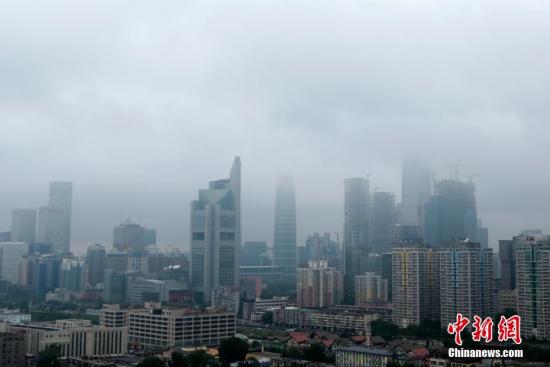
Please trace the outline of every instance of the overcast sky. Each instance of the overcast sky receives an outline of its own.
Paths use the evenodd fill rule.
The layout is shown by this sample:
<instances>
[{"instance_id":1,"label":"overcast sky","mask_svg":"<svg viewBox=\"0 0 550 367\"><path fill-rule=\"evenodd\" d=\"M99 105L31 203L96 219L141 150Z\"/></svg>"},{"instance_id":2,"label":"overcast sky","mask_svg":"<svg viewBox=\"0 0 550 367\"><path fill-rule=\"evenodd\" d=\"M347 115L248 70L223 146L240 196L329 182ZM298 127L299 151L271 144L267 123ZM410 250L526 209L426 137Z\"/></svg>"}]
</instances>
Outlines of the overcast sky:
<instances>
[{"instance_id":1,"label":"overcast sky","mask_svg":"<svg viewBox=\"0 0 550 367\"><path fill-rule=\"evenodd\" d=\"M272 241L273 214L276 176L281 173L295 174L299 240L315 231L335 233L343 228L343 178L371 172L371 185L400 192L400 160L405 151L420 151L442 178L449 175L448 162L458 163L465 179L471 174L476 182L479 214L489 228L491 244L524 228L540 228L550 231L550 4L546 1L387 1L141 1L2 1L0 14L0 229L9 229L11 208L46 205L49 180L73 180L73 241L77 250L97 241L111 247L112 227L127 217L158 230L159 243L187 247L190 201L209 180L226 177L235 154L241 156L243 167L243 239Z\"/></svg>"}]
</instances>

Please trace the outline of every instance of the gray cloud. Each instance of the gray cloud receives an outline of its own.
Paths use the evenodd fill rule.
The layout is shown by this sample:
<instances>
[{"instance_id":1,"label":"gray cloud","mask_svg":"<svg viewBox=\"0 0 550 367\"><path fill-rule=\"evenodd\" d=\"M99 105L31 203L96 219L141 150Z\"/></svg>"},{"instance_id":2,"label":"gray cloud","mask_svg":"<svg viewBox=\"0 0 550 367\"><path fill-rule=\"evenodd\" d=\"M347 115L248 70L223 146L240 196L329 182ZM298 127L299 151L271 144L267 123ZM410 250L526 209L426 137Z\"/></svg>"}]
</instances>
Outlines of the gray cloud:
<instances>
[{"instance_id":1,"label":"gray cloud","mask_svg":"<svg viewBox=\"0 0 550 367\"><path fill-rule=\"evenodd\" d=\"M545 1L396 1L243 1L219 2L205 0L156 4L132 1L83 3L59 0L45 4L29 1L2 4L0 15L0 165L4 174L0 188L0 225L9 226L9 210L15 207L34 207L46 202L48 180L67 179L75 182L73 242L80 248L97 241L110 244L112 226L128 215L158 229L160 242L185 246L187 241L189 202L208 180L226 176L233 154L243 156L244 238L271 240L275 178L281 172L296 174L299 232L301 238L313 231L341 231L343 178L371 170L373 185L399 192L400 159L404 152L420 151L442 175L447 175L446 162L458 162L464 175L475 174L480 215L490 228L491 241L510 236L526 226L547 229L550 175L546 171L548 157L550 74L550 7Z\"/></svg>"}]
</instances>

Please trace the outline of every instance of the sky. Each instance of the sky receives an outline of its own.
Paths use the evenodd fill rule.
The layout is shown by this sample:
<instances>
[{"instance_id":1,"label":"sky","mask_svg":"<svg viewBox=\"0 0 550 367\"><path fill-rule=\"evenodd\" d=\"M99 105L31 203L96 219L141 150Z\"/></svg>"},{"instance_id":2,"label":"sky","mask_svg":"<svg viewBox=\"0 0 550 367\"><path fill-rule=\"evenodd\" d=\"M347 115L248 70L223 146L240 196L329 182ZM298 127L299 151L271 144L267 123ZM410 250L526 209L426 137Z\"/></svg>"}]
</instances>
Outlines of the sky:
<instances>
[{"instance_id":1,"label":"sky","mask_svg":"<svg viewBox=\"0 0 550 367\"><path fill-rule=\"evenodd\" d=\"M479 215L489 229L491 246L525 228L540 228L549 233L550 193L550 120L550 4L546 1L447 1L443 0L283 1L56 1L40 2L23 0L0 3L0 231L9 229L12 208L34 208L47 203L49 180L73 181L73 246L77 252L96 242L111 246L113 227L128 217L158 231L159 244L188 248L190 202L210 180L227 177L234 155L242 157L243 240L272 240L276 177L281 174L295 175L299 243L313 232L341 233L343 220L343 179L370 173L371 186L400 193L400 167L403 156L418 154L441 177L449 177L450 167L457 164L462 178L475 181Z\"/></svg>"}]
</instances>

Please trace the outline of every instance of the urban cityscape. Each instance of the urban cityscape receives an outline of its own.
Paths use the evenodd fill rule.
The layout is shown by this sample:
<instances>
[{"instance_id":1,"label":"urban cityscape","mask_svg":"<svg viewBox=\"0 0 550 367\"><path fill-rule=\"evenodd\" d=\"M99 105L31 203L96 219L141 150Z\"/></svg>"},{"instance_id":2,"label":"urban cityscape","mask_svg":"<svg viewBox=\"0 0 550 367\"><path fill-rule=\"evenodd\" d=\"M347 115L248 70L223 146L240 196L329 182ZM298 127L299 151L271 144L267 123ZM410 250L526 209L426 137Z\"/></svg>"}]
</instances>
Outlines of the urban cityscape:
<instances>
[{"instance_id":1,"label":"urban cityscape","mask_svg":"<svg viewBox=\"0 0 550 367\"><path fill-rule=\"evenodd\" d=\"M550 367L550 144L550 103L550 4L542 1L473 0L259 1L92 1L55 0L42 2L24 0L0 5L0 367Z\"/></svg>"}]
</instances>

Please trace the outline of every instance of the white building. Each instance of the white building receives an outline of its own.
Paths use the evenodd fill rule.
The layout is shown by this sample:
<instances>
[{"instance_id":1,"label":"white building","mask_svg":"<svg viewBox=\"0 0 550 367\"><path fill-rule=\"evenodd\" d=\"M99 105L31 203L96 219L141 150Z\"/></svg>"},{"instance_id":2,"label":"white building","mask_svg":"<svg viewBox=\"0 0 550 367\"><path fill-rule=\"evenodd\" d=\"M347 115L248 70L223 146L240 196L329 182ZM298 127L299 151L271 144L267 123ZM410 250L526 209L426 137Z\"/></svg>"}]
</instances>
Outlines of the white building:
<instances>
[{"instance_id":1,"label":"white building","mask_svg":"<svg viewBox=\"0 0 550 367\"><path fill-rule=\"evenodd\" d=\"M28 244L21 242L0 242L0 278L14 284L19 284L19 264L25 254L26 256L28 249Z\"/></svg>"}]
</instances>

